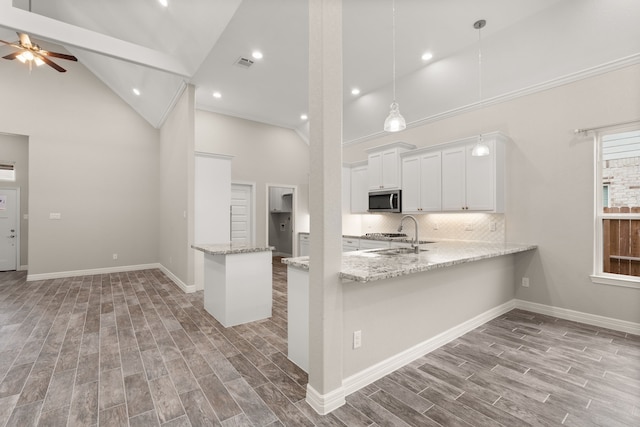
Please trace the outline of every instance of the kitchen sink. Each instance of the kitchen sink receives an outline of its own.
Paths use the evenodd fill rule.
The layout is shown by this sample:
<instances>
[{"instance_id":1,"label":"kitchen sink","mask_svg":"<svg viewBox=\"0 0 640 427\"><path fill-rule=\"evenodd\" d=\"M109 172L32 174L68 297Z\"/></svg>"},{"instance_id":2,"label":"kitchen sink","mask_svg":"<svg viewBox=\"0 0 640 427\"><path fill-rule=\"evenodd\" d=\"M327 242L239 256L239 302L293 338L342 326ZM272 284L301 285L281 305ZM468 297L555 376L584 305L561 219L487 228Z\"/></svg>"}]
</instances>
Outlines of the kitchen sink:
<instances>
[{"instance_id":1,"label":"kitchen sink","mask_svg":"<svg viewBox=\"0 0 640 427\"><path fill-rule=\"evenodd\" d=\"M397 248L387 248L374 250L369 252L375 253L381 255L391 256L409 254L414 254L415 252L414 248L406 247L401 247ZM429 251L426 249L419 249L420 252Z\"/></svg>"}]
</instances>

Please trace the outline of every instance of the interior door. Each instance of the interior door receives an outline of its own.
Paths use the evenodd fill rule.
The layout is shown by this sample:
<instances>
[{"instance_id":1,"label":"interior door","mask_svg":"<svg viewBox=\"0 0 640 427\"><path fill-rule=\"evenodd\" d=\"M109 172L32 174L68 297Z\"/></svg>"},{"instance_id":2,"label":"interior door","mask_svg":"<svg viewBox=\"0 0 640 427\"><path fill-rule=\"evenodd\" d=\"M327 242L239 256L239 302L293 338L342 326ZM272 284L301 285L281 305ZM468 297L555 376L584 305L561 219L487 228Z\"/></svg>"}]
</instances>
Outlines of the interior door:
<instances>
[{"instance_id":1,"label":"interior door","mask_svg":"<svg viewBox=\"0 0 640 427\"><path fill-rule=\"evenodd\" d=\"M17 219L19 214L17 189L6 189L0 188L0 271L4 271L17 270L19 241L18 230L18 223Z\"/></svg>"},{"instance_id":2,"label":"interior door","mask_svg":"<svg viewBox=\"0 0 640 427\"><path fill-rule=\"evenodd\" d=\"M253 242L252 233L252 214L253 210L251 205L252 199L252 186L243 184L232 184L231 191L231 242L238 243L249 244Z\"/></svg>"}]
</instances>

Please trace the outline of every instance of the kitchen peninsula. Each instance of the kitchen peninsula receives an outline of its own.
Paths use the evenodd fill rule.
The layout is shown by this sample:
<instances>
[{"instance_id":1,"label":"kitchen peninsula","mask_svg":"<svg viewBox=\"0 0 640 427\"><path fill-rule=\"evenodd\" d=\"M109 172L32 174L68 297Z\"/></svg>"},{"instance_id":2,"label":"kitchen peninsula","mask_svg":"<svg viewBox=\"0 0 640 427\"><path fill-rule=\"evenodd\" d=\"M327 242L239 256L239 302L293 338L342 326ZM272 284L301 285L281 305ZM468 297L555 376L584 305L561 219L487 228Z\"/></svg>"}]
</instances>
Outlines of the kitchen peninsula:
<instances>
[{"instance_id":1,"label":"kitchen peninsula","mask_svg":"<svg viewBox=\"0 0 640 427\"><path fill-rule=\"evenodd\" d=\"M516 257L521 257L520 262L529 262L535 245L457 241L440 241L420 245L420 253L415 253L398 248L387 248L343 253L340 277L343 281L343 340L344 382L354 384L354 391L374 380L391 368L396 369L453 338L443 340L442 336L464 330L463 326L477 317L488 316L506 308L514 300L516 276L515 269ZM303 369L308 370L308 357L309 257L283 259L288 266L289 358ZM361 348L354 346L353 336L356 331L361 334Z\"/></svg>"},{"instance_id":2,"label":"kitchen peninsula","mask_svg":"<svg viewBox=\"0 0 640 427\"><path fill-rule=\"evenodd\" d=\"M228 244L200 245L191 245L193 249L204 252L204 308L225 327L233 326L270 317L272 313L272 250L275 248L233 243Z\"/></svg>"}]
</instances>

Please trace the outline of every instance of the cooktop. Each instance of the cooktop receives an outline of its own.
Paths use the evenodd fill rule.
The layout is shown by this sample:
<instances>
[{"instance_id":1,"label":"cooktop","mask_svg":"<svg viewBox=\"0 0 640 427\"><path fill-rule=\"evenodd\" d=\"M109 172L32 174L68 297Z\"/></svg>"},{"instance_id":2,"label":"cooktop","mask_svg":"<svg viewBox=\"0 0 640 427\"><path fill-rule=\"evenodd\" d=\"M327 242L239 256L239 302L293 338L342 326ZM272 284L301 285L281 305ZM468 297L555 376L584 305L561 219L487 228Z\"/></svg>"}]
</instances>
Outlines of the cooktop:
<instances>
[{"instance_id":1,"label":"cooktop","mask_svg":"<svg viewBox=\"0 0 640 427\"><path fill-rule=\"evenodd\" d=\"M408 236L404 233L367 233L366 232L365 237L376 237L395 238L406 237Z\"/></svg>"}]
</instances>

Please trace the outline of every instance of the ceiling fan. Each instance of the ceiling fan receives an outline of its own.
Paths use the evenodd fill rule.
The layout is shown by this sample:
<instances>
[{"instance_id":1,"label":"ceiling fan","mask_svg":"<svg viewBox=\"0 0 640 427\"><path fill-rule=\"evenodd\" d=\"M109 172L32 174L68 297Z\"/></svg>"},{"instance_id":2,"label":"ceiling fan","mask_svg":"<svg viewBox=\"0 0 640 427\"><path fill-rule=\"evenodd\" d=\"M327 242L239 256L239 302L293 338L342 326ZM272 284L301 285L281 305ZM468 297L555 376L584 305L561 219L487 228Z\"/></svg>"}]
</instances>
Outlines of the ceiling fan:
<instances>
[{"instance_id":1,"label":"ceiling fan","mask_svg":"<svg viewBox=\"0 0 640 427\"><path fill-rule=\"evenodd\" d=\"M0 42L19 50L5 56L1 57L8 60L18 59L23 63L28 63L31 70L33 62L38 66L46 64L60 72L66 72L66 70L52 61L49 57L63 59L73 61L77 61L76 57L71 55L60 53L52 52L41 49L39 45L31 42L30 37L25 33L17 33L19 37L19 41L16 43L10 43L0 39Z\"/></svg>"}]
</instances>

